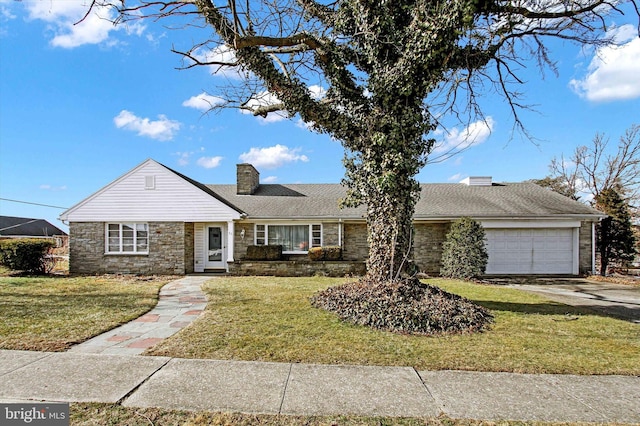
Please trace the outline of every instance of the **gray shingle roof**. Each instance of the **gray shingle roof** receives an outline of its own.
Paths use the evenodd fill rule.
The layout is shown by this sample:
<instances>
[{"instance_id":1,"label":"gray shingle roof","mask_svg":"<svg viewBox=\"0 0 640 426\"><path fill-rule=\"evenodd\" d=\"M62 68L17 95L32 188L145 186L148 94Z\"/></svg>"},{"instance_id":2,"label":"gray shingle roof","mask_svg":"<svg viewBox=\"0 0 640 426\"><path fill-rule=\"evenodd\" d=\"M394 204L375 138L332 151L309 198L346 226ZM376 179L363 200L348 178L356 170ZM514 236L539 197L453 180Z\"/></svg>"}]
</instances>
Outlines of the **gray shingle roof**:
<instances>
[{"instance_id":1,"label":"gray shingle roof","mask_svg":"<svg viewBox=\"0 0 640 426\"><path fill-rule=\"evenodd\" d=\"M597 210L531 183L505 183L488 186L471 186L464 184L421 184L421 197L416 207L415 219L457 218L463 216L470 216L476 218L554 218L561 217L594 218L603 215ZM356 219L362 218L366 210L363 206L356 209L340 209L337 201L345 196L345 188L339 184L292 184L280 185L266 184L260 186L254 195L236 195L236 185L206 185L215 193L243 211L251 218L329 218Z\"/></svg>"},{"instance_id":2,"label":"gray shingle roof","mask_svg":"<svg viewBox=\"0 0 640 426\"><path fill-rule=\"evenodd\" d=\"M37 219L6 216L0 216L0 236L9 236L13 237L22 236L44 237L57 236L66 236L67 233L43 219Z\"/></svg>"}]
</instances>

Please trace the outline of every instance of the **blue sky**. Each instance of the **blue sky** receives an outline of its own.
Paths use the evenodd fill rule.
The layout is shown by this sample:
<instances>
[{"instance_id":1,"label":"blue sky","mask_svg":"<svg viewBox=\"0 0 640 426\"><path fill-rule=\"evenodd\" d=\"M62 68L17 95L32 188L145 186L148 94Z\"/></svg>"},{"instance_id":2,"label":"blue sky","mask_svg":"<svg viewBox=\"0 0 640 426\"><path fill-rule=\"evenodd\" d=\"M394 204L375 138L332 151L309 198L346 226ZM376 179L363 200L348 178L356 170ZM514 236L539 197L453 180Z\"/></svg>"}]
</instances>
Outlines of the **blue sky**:
<instances>
[{"instance_id":1,"label":"blue sky","mask_svg":"<svg viewBox=\"0 0 640 426\"><path fill-rule=\"evenodd\" d=\"M234 76L212 75L212 70L203 67L180 70L183 61L170 48L186 49L203 34L200 30L170 29L158 22L144 21L117 27L92 16L80 25L72 25L82 16L89 2L81 0L0 0L0 199L0 215L44 218L63 228L57 217L61 209L14 202L7 199L69 208L149 157L204 183L234 183L236 163L249 161L257 166L263 182L292 183L338 183L343 175L341 145L325 135L312 134L295 118L287 120L276 117L264 120L231 109L207 115L203 108L217 95L216 87ZM612 17L608 22L622 46L598 51L556 41L551 44L553 57L558 61L558 77L548 70L543 78L533 63L526 63L524 91L526 103L535 106L535 112L523 111L521 117L536 144L512 132L513 120L503 99L489 95L483 100L487 123L452 124L435 135L443 149L463 143L468 134L471 147L446 161L428 165L419 175L420 182L456 182L471 175L493 177L495 181L519 181L546 176L551 158L570 155L576 146L589 143L597 132L607 134L614 143L633 123L640 123L640 43L633 15Z\"/></svg>"}]
</instances>

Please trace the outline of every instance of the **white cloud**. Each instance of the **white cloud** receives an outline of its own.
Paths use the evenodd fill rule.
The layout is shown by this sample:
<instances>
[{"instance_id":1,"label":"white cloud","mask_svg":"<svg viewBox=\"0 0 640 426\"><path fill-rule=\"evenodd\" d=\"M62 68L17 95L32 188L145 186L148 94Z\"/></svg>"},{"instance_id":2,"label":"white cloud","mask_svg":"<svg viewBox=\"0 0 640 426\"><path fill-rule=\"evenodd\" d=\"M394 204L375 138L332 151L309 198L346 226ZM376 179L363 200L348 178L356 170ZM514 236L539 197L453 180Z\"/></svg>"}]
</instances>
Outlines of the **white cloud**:
<instances>
[{"instance_id":1,"label":"white cloud","mask_svg":"<svg viewBox=\"0 0 640 426\"><path fill-rule=\"evenodd\" d=\"M458 182L463 179L462 178L463 175L460 173L456 173L448 178L448 181L453 181Z\"/></svg>"},{"instance_id":2,"label":"white cloud","mask_svg":"<svg viewBox=\"0 0 640 426\"><path fill-rule=\"evenodd\" d=\"M282 102L273 94L267 91L265 91L253 96L245 105L247 108L257 108L263 106L275 105ZM287 111L279 111L277 112L270 112L266 117L256 116L261 124L268 124L288 119L288 115ZM250 110L239 110L244 114L253 114Z\"/></svg>"},{"instance_id":3,"label":"white cloud","mask_svg":"<svg viewBox=\"0 0 640 426\"><path fill-rule=\"evenodd\" d=\"M49 23L48 31L53 34L49 44L54 46L70 49L84 45L105 43L111 45L119 43L111 37L112 33L122 30L128 35L142 36L147 27L141 22L131 22L124 24L114 25L113 21L117 18L117 13L112 7L95 4L88 15L91 2L84 0L67 0L57 1L25 1L24 4L27 10L29 20L41 20Z\"/></svg>"},{"instance_id":4,"label":"white cloud","mask_svg":"<svg viewBox=\"0 0 640 426\"><path fill-rule=\"evenodd\" d=\"M189 164L191 155L194 153L192 152L177 152L172 155L176 155L178 157L177 164L181 166L186 166Z\"/></svg>"},{"instance_id":5,"label":"white cloud","mask_svg":"<svg viewBox=\"0 0 640 426\"><path fill-rule=\"evenodd\" d=\"M308 87L308 89L311 95L315 100L319 100L323 98L326 95L327 91L322 87L318 85L312 85Z\"/></svg>"},{"instance_id":6,"label":"white cloud","mask_svg":"<svg viewBox=\"0 0 640 426\"><path fill-rule=\"evenodd\" d=\"M620 45L598 48L588 67L587 75L580 79L572 79L569 84L570 88L581 97L593 102L602 102L626 99L632 99L640 97L640 44L640 40L637 36L636 29L631 25L625 25L613 30L609 35Z\"/></svg>"},{"instance_id":7,"label":"white cloud","mask_svg":"<svg viewBox=\"0 0 640 426\"><path fill-rule=\"evenodd\" d=\"M267 184L272 183L274 183L278 180L277 176L269 176L262 179L261 178L261 182Z\"/></svg>"},{"instance_id":8,"label":"white cloud","mask_svg":"<svg viewBox=\"0 0 640 426\"><path fill-rule=\"evenodd\" d=\"M182 106L193 108L197 109L201 111L207 111L213 108L213 107L221 105L225 103L225 100L219 97L213 96L204 92L196 96L193 96L187 100L182 103Z\"/></svg>"},{"instance_id":9,"label":"white cloud","mask_svg":"<svg viewBox=\"0 0 640 426\"><path fill-rule=\"evenodd\" d=\"M50 29L54 35L50 42L53 46L71 49L86 44L97 44L109 41L110 32L123 28L130 34L140 35L144 30L144 26L140 24L134 24L130 26L116 26L112 23L116 15L114 10L108 7L96 5L88 16L84 18L89 9L90 2L83 0L66 0L64 1L29 1L24 3L28 11L30 19L42 20L51 24Z\"/></svg>"},{"instance_id":10,"label":"white cloud","mask_svg":"<svg viewBox=\"0 0 640 426\"><path fill-rule=\"evenodd\" d=\"M218 156L214 156L216 157L200 157L197 161L198 165L207 169L215 168L219 166L223 158L224 157Z\"/></svg>"},{"instance_id":11,"label":"white cloud","mask_svg":"<svg viewBox=\"0 0 640 426\"><path fill-rule=\"evenodd\" d=\"M298 161L306 162L310 161L307 156L299 154L302 148L297 148L291 149L283 145L278 144L274 146L265 148L251 148L249 152L244 153L239 156L241 161L252 164L258 168L273 169L281 166L285 164Z\"/></svg>"},{"instance_id":12,"label":"white cloud","mask_svg":"<svg viewBox=\"0 0 640 426\"><path fill-rule=\"evenodd\" d=\"M67 189L67 187L66 185L60 186L53 186L49 184L43 184L38 188L45 190L54 191L63 191Z\"/></svg>"},{"instance_id":13,"label":"white cloud","mask_svg":"<svg viewBox=\"0 0 640 426\"><path fill-rule=\"evenodd\" d=\"M482 143L486 141L490 135L496 123L490 115L484 120L480 120L472 123L464 129L453 128L444 133L440 131L435 135L444 134L444 138L436 144L433 152L437 154L445 154L462 151L468 148Z\"/></svg>"},{"instance_id":14,"label":"white cloud","mask_svg":"<svg viewBox=\"0 0 640 426\"><path fill-rule=\"evenodd\" d=\"M222 65L225 64L233 64L237 61L236 58L234 49L226 45L221 45L209 51L205 46L194 51L192 55L199 63L211 63L213 64L208 66L212 74L219 76L223 76L233 80L242 80L247 77L247 73L243 72L239 66L234 66Z\"/></svg>"},{"instance_id":15,"label":"white cloud","mask_svg":"<svg viewBox=\"0 0 640 426\"><path fill-rule=\"evenodd\" d=\"M148 118L143 118L139 117L127 110L122 110L114 119L115 127L137 132L138 136L145 136L154 139L164 141L172 140L176 132L181 128L181 123L170 119L163 115L159 115L158 120L153 121Z\"/></svg>"}]
</instances>

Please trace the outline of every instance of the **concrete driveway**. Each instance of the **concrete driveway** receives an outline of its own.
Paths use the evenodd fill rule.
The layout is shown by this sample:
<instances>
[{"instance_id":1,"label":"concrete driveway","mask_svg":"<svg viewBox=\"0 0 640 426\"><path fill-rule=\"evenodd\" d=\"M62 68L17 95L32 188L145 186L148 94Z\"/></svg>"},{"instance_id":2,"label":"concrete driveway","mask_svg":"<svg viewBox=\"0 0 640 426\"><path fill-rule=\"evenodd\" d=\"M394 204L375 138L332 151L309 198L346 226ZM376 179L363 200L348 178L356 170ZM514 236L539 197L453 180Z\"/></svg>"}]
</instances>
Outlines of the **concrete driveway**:
<instances>
[{"instance_id":1,"label":"concrete driveway","mask_svg":"<svg viewBox=\"0 0 640 426\"><path fill-rule=\"evenodd\" d=\"M618 284L600 282L577 278L541 278L528 280L524 282L512 282L507 286L514 288L540 294L551 300L574 306L586 307L607 315L640 324L640 287Z\"/></svg>"}]
</instances>

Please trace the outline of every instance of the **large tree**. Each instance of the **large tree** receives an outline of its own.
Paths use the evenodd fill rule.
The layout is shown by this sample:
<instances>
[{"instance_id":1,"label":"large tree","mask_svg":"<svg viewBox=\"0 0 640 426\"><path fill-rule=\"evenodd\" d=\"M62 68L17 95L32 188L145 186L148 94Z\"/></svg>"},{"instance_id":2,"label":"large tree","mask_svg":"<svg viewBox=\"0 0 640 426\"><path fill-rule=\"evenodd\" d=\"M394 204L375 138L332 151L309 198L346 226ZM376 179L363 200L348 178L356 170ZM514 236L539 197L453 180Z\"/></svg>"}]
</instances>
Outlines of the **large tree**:
<instances>
[{"instance_id":1,"label":"large tree","mask_svg":"<svg viewBox=\"0 0 640 426\"><path fill-rule=\"evenodd\" d=\"M620 195L620 191L613 188L606 188L599 193L595 200L595 204L597 208L608 215L597 226L597 240L596 244L600 258L600 274L604 277L607 273L610 263L614 263L619 266L624 266L633 260L636 253L635 244L635 237L633 232L628 202Z\"/></svg>"},{"instance_id":2,"label":"large tree","mask_svg":"<svg viewBox=\"0 0 640 426\"><path fill-rule=\"evenodd\" d=\"M552 175L536 182L544 186L549 186L554 190L569 196L573 194L575 200L580 192L590 194L595 201L601 192L612 189L616 191L628 201L631 206L637 206L640 195L640 124L632 124L619 139L615 152L610 146L610 139L601 133L595 135L590 145L581 145L576 147L571 157L566 160L564 156L552 159L549 167ZM544 185L550 182L554 185Z\"/></svg>"},{"instance_id":3,"label":"large tree","mask_svg":"<svg viewBox=\"0 0 640 426\"><path fill-rule=\"evenodd\" d=\"M435 141L428 136L438 125L437 118L445 112L482 114L477 99L480 84L497 88L504 96L518 124L519 95L514 86L522 82L515 71L524 59L535 58L540 64L554 66L544 39L551 37L595 45L613 42L606 38L605 14L621 13L620 1L590 0L273 0L218 1L210 0L160 1L122 0L113 4L120 11L119 22L131 19L181 17L211 29L210 36L179 52L187 59L187 66L208 65L237 68L244 81L223 90L225 102L217 107L237 107L262 116L275 112L297 115L316 131L328 134L342 143L346 152L346 185L349 193L343 204L350 206L366 204L369 246L368 277L381 282L399 275L411 253L412 218L420 190L415 176L425 164ZM93 7L109 1L93 0ZM635 6L635 0L624 0Z\"/></svg>"}]
</instances>

